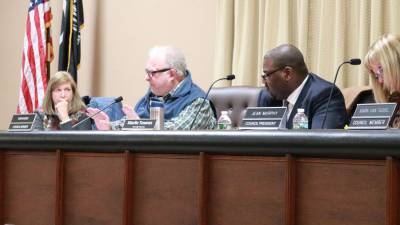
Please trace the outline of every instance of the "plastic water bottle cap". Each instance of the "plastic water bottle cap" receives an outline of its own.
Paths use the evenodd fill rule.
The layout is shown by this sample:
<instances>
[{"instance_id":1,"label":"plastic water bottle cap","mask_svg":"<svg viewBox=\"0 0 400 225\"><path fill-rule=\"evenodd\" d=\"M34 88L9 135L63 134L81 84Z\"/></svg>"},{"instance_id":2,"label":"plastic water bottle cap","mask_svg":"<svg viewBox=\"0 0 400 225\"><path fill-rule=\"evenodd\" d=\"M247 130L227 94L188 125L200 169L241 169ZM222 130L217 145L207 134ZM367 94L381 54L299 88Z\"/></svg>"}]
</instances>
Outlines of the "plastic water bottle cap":
<instances>
[{"instance_id":1,"label":"plastic water bottle cap","mask_svg":"<svg viewBox=\"0 0 400 225\"><path fill-rule=\"evenodd\" d=\"M303 108L299 108L298 107L297 112L304 113L304 109Z\"/></svg>"}]
</instances>

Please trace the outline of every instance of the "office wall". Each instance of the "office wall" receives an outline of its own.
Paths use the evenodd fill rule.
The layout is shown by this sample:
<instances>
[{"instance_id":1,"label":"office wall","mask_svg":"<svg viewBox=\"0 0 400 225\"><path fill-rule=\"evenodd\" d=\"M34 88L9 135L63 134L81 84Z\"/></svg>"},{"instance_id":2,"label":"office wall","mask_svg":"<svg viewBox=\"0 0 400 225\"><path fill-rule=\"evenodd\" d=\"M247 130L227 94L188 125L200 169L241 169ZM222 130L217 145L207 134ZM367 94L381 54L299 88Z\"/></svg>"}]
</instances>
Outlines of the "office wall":
<instances>
[{"instance_id":1,"label":"office wall","mask_svg":"<svg viewBox=\"0 0 400 225\"><path fill-rule=\"evenodd\" d=\"M85 24L82 33L82 52L81 67L79 71L78 87L81 95L106 96L116 96L123 95L125 103L132 105L143 95L147 88L147 84L145 80L144 67L148 49L155 45L171 44L180 48L186 55L189 68L193 75L193 79L205 90L213 78L216 7L216 0L171 0L167 1L157 0L137 0L97 1L83 0L85 17ZM2 112L0 116L0 130L7 129L12 114L16 111L20 81L20 73L23 42L28 3L27 1L0 1L0 21L2 33L0 38L0 99L2 106ZM57 70L58 60L58 40L60 31L62 7L62 0L51 1L53 15L52 30L55 58L51 65L51 75Z\"/></svg>"}]
</instances>

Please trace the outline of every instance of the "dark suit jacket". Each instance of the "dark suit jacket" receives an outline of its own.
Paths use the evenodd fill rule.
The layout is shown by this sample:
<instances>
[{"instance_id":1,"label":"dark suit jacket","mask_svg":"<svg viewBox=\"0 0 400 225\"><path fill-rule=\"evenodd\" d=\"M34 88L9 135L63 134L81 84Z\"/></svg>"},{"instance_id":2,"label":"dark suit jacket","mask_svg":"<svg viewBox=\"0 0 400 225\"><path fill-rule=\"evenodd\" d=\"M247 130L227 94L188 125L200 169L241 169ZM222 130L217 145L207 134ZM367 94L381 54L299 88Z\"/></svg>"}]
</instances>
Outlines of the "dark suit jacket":
<instances>
[{"instance_id":1,"label":"dark suit jacket","mask_svg":"<svg viewBox=\"0 0 400 225\"><path fill-rule=\"evenodd\" d=\"M287 128L292 128L292 121L294 116L297 112L297 108L304 108L304 109L309 121L309 128L316 129L320 129L321 127L327 105L332 83L325 80L314 74L310 73L309 77L302 90L295 104L287 122ZM334 88L325 123L324 128L335 129L343 129L347 121L347 115L345 105L344 98L340 90L335 85ZM261 107L282 106L282 101L278 101L273 99L267 90L263 90L260 94L258 101L258 106Z\"/></svg>"}]
</instances>

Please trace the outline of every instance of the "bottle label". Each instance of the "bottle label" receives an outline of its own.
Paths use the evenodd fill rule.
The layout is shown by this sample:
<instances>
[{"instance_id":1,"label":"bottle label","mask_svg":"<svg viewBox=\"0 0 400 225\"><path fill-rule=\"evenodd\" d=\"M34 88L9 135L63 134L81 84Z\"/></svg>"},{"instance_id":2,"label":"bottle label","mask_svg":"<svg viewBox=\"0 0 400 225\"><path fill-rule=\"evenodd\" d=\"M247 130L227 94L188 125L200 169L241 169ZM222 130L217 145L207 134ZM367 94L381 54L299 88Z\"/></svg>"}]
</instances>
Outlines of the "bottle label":
<instances>
[{"instance_id":1,"label":"bottle label","mask_svg":"<svg viewBox=\"0 0 400 225\"><path fill-rule=\"evenodd\" d=\"M227 130L231 129L231 124L229 123L218 123L218 129L221 130Z\"/></svg>"},{"instance_id":2,"label":"bottle label","mask_svg":"<svg viewBox=\"0 0 400 225\"><path fill-rule=\"evenodd\" d=\"M308 122L298 122L296 123L293 124L293 129L308 129Z\"/></svg>"}]
</instances>

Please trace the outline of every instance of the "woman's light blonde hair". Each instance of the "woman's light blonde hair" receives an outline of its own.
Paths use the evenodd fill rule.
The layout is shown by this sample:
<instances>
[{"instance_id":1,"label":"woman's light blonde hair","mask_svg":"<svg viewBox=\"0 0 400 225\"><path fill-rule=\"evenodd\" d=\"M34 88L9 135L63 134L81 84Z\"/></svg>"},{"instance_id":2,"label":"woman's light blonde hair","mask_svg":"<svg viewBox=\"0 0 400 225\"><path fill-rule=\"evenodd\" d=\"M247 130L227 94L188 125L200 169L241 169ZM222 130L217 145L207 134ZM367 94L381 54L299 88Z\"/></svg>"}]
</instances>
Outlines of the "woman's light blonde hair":
<instances>
[{"instance_id":1,"label":"woman's light blonde hair","mask_svg":"<svg viewBox=\"0 0 400 225\"><path fill-rule=\"evenodd\" d=\"M396 91L400 91L400 36L392 34L385 34L373 43L365 57L364 61L364 65L367 70L369 74L375 97L376 102L388 102L389 95ZM383 85L379 83L372 71L372 66L370 65L374 62L378 63L382 66L383 72Z\"/></svg>"},{"instance_id":2,"label":"woman's light blonde hair","mask_svg":"<svg viewBox=\"0 0 400 225\"><path fill-rule=\"evenodd\" d=\"M52 97L52 93L55 89L57 87L62 84L67 83L69 83L71 86L73 94L72 100L69 104L69 114L72 114L85 109L86 107L81 98L77 90L77 86L71 75L68 72L64 71L59 71L52 76L49 81L48 84L43 103L42 107L45 114L50 115L55 115L56 113L55 109L54 108L54 103Z\"/></svg>"}]
</instances>

